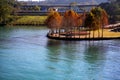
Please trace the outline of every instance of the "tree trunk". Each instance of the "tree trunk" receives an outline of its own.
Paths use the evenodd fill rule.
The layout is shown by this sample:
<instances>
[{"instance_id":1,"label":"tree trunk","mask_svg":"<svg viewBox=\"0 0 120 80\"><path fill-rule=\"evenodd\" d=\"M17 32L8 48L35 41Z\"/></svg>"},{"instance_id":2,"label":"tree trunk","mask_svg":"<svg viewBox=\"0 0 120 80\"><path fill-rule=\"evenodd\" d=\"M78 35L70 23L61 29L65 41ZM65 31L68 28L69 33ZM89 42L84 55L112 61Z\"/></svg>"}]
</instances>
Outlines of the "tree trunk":
<instances>
[{"instance_id":1,"label":"tree trunk","mask_svg":"<svg viewBox=\"0 0 120 80\"><path fill-rule=\"evenodd\" d=\"M102 27L102 39L103 37L103 25Z\"/></svg>"},{"instance_id":2,"label":"tree trunk","mask_svg":"<svg viewBox=\"0 0 120 80\"><path fill-rule=\"evenodd\" d=\"M94 29L93 31L93 39L94 37Z\"/></svg>"},{"instance_id":3,"label":"tree trunk","mask_svg":"<svg viewBox=\"0 0 120 80\"><path fill-rule=\"evenodd\" d=\"M80 37L80 26L79 28L79 39Z\"/></svg>"},{"instance_id":4,"label":"tree trunk","mask_svg":"<svg viewBox=\"0 0 120 80\"><path fill-rule=\"evenodd\" d=\"M60 39L60 28L59 30L58 36Z\"/></svg>"},{"instance_id":5,"label":"tree trunk","mask_svg":"<svg viewBox=\"0 0 120 80\"><path fill-rule=\"evenodd\" d=\"M98 28L98 39L100 36L100 32Z\"/></svg>"}]
</instances>

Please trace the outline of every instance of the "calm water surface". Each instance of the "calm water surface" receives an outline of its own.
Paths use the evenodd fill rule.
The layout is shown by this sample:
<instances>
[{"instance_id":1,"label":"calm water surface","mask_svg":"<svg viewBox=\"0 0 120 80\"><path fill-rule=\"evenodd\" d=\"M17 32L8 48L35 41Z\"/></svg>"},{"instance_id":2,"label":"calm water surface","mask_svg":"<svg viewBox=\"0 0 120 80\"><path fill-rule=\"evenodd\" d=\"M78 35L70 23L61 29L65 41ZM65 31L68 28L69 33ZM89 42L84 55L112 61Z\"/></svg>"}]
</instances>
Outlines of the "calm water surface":
<instances>
[{"instance_id":1,"label":"calm water surface","mask_svg":"<svg viewBox=\"0 0 120 80\"><path fill-rule=\"evenodd\" d=\"M39 27L12 27L10 28L0 28L0 80L120 80L120 40L115 40L95 41L61 41L51 40L45 37L48 31L49 30L43 27L39 28Z\"/></svg>"}]
</instances>

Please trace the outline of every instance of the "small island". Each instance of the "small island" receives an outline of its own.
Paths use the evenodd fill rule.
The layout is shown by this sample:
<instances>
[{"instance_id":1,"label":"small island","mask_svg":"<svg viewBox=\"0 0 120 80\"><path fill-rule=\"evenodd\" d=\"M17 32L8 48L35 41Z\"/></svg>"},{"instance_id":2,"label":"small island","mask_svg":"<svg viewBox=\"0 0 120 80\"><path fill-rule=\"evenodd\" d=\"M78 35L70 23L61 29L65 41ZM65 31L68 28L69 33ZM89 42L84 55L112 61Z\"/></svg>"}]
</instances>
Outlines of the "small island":
<instances>
[{"instance_id":1,"label":"small island","mask_svg":"<svg viewBox=\"0 0 120 80\"><path fill-rule=\"evenodd\" d=\"M70 10L66 11L63 15L59 15L61 14L55 11L51 11L51 12L48 16L48 17L45 22L48 28L50 29L48 33L47 32L47 37L51 39L62 40L101 40L116 39L120 39L120 28L119 30L120 25L119 23L117 24L112 25L112 27L107 24L109 24L108 17L108 16L105 10L99 7L96 7L92 8L89 12L85 12L85 9L84 12L81 14L79 14L72 10ZM114 31L114 29L117 29L117 31ZM112 30L113 28L113 32Z\"/></svg>"}]
</instances>

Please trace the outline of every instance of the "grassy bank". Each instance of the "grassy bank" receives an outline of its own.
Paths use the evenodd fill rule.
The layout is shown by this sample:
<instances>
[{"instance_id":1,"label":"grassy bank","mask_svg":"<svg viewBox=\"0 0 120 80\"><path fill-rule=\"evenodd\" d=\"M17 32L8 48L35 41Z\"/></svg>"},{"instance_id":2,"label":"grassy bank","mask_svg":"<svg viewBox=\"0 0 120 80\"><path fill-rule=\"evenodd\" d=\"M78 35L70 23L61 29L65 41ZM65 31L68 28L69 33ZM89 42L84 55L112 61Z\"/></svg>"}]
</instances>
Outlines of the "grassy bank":
<instances>
[{"instance_id":1,"label":"grassy bank","mask_svg":"<svg viewBox=\"0 0 120 80\"><path fill-rule=\"evenodd\" d=\"M15 19L13 21L8 24L10 25L36 25L34 26L44 25L44 21L46 20L47 16L14 16L13 18Z\"/></svg>"}]
</instances>

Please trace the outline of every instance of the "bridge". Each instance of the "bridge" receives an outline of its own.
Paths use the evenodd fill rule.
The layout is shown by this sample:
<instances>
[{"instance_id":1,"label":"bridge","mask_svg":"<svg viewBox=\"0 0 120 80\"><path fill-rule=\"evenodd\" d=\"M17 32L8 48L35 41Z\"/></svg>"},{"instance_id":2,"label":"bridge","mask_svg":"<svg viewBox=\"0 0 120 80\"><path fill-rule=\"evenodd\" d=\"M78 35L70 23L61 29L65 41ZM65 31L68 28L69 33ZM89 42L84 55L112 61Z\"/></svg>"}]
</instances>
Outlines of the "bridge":
<instances>
[{"instance_id":1,"label":"bridge","mask_svg":"<svg viewBox=\"0 0 120 80\"><path fill-rule=\"evenodd\" d=\"M45 7L69 7L73 5L68 4L39 4L36 6ZM89 5L85 4L75 4L75 6L82 7L95 7L99 5L93 4L87 4ZM26 5L22 5L22 7L32 7L37 5L35 4L24 4Z\"/></svg>"},{"instance_id":2,"label":"bridge","mask_svg":"<svg viewBox=\"0 0 120 80\"><path fill-rule=\"evenodd\" d=\"M33 4L25 4L20 6L21 10L16 13L19 15L46 15L47 14L49 9L52 8L56 10L61 13L63 13L67 10L70 10L71 9L79 13L83 13L84 11L89 12L92 7L96 7L99 5L94 4L96 5L90 4L92 5L88 4L90 5L80 4L71 5L69 4L37 4L39 5ZM31 9L32 9L36 6L40 7L40 11L30 10Z\"/></svg>"}]
</instances>

